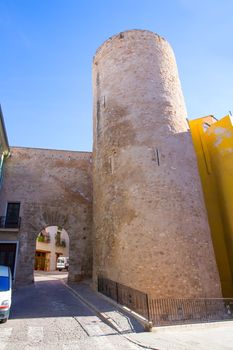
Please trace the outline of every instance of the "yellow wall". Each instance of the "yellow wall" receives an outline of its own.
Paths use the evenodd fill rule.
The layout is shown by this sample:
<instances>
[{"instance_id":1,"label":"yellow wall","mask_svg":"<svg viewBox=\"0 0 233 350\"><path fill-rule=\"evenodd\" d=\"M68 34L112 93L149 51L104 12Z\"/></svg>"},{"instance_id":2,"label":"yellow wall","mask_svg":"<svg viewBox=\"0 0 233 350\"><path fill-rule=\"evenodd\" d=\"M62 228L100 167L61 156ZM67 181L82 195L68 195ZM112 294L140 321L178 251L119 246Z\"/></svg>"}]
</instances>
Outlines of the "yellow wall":
<instances>
[{"instance_id":1,"label":"yellow wall","mask_svg":"<svg viewBox=\"0 0 233 350\"><path fill-rule=\"evenodd\" d=\"M233 122L230 116L227 116L218 121L211 116L189 121L190 129L196 153L208 215L216 258L221 280L223 297L233 297Z\"/></svg>"}]
</instances>

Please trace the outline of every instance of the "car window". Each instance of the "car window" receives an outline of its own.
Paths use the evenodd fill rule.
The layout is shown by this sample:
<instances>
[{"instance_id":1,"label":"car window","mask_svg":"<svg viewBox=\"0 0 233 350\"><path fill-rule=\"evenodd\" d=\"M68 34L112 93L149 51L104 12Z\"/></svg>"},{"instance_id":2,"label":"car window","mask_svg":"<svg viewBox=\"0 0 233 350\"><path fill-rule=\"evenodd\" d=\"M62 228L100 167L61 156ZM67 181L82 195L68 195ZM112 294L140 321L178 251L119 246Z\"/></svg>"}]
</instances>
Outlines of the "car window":
<instances>
[{"instance_id":1,"label":"car window","mask_svg":"<svg viewBox=\"0 0 233 350\"><path fill-rule=\"evenodd\" d=\"M9 277L0 276L0 291L8 291L9 289Z\"/></svg>"}]
</instances>

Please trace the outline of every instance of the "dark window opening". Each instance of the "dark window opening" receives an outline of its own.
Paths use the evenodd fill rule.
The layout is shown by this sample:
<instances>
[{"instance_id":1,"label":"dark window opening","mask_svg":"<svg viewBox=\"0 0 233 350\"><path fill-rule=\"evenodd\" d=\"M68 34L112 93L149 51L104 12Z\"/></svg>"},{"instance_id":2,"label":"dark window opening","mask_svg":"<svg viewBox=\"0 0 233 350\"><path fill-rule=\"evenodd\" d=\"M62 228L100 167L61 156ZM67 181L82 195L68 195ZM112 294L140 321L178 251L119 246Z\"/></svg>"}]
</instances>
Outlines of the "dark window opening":
<instances>
[{"instance_id":1,"label":"dark window opening","mask_svg":"<svg viewBox=\"0 0 233 350\"><path fill-rule=\"evenodd\" d=\"M14 276L15 261L16 257L17 245L16 243L4 243L0 242L0 265L3 265L8 266L11 268L12 276Z\"/></svg>"},{"instance_id":2,"label":"dark window opening","mask_svg":"<svg viewBox=\"0 0 233 350\"><path fill-rule=\"evenodd\" d=\"M20 203L18 202L9 202L7 206L7 209L5 221L5 228L18 228L19 226L20 217L19 219L20 206Z\"/></svg>"}]
</instances>

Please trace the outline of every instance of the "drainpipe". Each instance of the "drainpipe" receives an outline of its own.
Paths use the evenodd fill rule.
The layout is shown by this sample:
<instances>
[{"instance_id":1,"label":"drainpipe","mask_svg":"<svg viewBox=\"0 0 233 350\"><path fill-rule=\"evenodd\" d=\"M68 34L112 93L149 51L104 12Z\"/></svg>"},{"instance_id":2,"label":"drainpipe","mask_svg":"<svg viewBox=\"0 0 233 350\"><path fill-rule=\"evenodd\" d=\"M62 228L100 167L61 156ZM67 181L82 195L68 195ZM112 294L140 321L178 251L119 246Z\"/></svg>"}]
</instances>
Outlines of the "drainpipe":
<instances>
[{"instance_id":1,"label":"drainpipe","mask_svg":"<svg viewBox=\"0 0 233 350\"><path fill-rule=\"evenodd\" d=\"M3 169L4 156L4 152L1 156L0 163L0 185L2 183Z\"/></svg>"},{"instance_id":2,"label":"drainpipe","mask_svg":"<svg viewBox=\"0 0 233 350\"><path fill-rule=\"evenodd\" d=\"M1 188L3 176L3 170L4 160L8 158L10 155L10 150L7 135L4 120L2 112L1 105L0 106L0 146L2 154L1 153L0 164L0 188Z\"/></svg>"},{"instance_id":3,"label":"drainpipe","mask_svg":"<svg viewBox=\"0 0 233 350\"><path fill-rule=\"evenodd\" d=\"M0 188L1 190L3 179L3 174L4 160L8 158L10 155L10 153L6 152L5 152L1 155L0 164Z\"/></svg>"}]
</instances>

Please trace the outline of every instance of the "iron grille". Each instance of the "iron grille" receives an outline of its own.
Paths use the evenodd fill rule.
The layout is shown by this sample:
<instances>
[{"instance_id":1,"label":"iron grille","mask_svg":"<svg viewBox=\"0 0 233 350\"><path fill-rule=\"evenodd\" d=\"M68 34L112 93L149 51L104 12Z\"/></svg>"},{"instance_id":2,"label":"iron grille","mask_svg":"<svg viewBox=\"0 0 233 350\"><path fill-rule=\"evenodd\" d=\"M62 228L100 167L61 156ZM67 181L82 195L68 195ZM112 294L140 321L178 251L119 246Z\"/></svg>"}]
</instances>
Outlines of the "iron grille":
<instances>
[{"instance_id":1,"label":"iron grille","mask_svg":"<svg viewBox=\"0 0 233 350\"><path fill-rule=\"evenodd\" d=\"M103 294L114 300L120 304L128 307L132 310L143 316L155 326L193 323L204 322L209 322L227 320L233 320L233 299L220 298L186 299L174 299L168 298L158 299L150 297L147 294L103 277L98 277L98 291Z\"/></svg>"}]
</instances>

